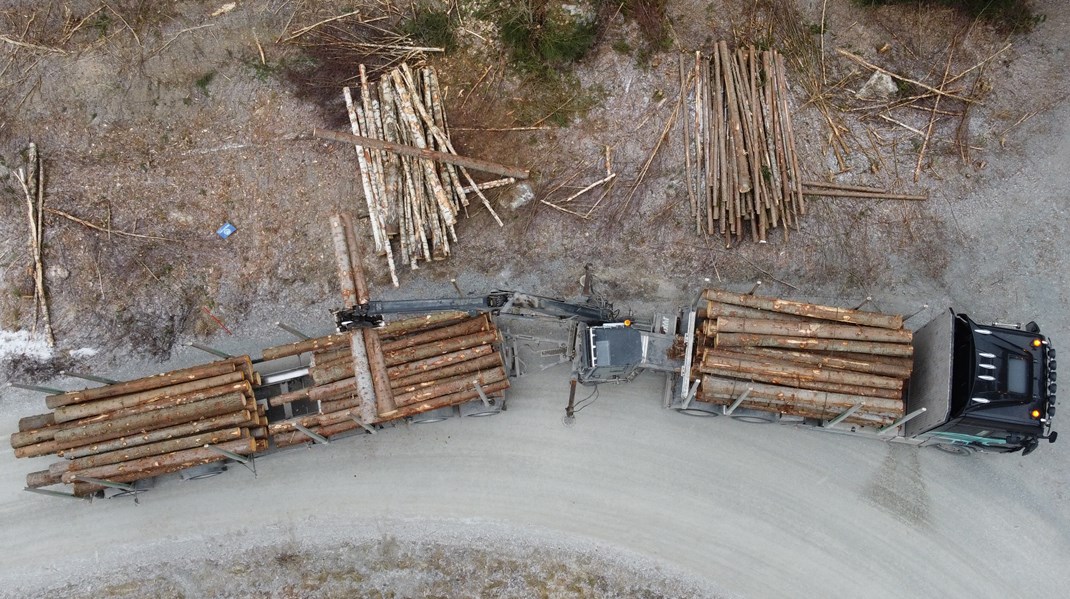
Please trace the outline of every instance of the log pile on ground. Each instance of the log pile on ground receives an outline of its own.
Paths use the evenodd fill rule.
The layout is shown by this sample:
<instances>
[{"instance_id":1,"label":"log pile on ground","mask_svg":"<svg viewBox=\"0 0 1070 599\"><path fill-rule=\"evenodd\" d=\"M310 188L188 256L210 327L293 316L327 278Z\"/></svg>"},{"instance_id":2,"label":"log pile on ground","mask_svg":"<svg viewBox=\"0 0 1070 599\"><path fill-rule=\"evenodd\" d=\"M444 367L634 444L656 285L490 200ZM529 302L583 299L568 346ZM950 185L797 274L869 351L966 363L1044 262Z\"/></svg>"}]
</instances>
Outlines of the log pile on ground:
<instances>
[{"instance_id":1,"label":"log pile on ground","mask_svg":"<svg viewBox=\"0 0 1070 599\"><path fill-rule=\"evenodd\" d=\"M461 212L466 212L472 194L483 204L500 226L502 222L465 167L425 157L406 155L357 145L357 157L375 251L387 259L393 283L397 287L396 262L416 270L419 261L443 260L451 254L451 244L458 242L454 226ZM414 69L404 63L375 82L369 82L364 65L360 67L360 97L356 101L349 87L343 89L353 135L443 154L456 155L448 130L441 89L434 69L430 67Z\"/></svg>"},{"instance_id":2,"label":"log pile on ground","mask_svg":"<svg viewBox=\"0 0 1070 599\"><path fill-rule=\"evenodd\" d=\"M309 371L314 386L270 398L272 407L304 399L319 403L318 413L269 424L269 431L275 446L281 447L310 441L294 424L300 425L327 438L359 427L404 418L428 411L480 399L477 384L488 397L500 396L509 385L501 354L496 346L501 339L499 330L487 314L471 316L464 312L446 311L396 321L374 330L379 340L379 352L367 351L360 333L342 333L264 350L265 360L311 352L312 360ZM356 368L353 349L358 345L365 349L368 364L379 362L385 369L385 384L362 382L361 378L374 379L370 372Z\"/></svg>"},{"instance_id":3,"label":"log pile on ground","mask_svg":"<svg viewBox=\"0 0 1070 599\"><path fill-rule=\"evenodd\" d=\"M17 458L57 455L65 459L51 465L47 470L29 473L26 487L38 488L64 483L73 485L74 495L85 496L103 488L79 478L85 477L119 483L127 483L225 459L225 455L204 446L211 445L230 452L247 455L266 448L267 421L264 408L257 406L252 389L260 382L247 355L125 382L48 396L45 404L52 412L20 419L18 432L12 434L10 441Z\"/></svg>"},{"instance_id":4,"label":"log pile on ground","mask_svg":"<svg viewBox=\"0 0 1070 599\"><path fill-rule=\"evenodd\" d=\"M696 399L720 405L730 405L746 391L748 395L740 407L829 421L856 405L862 405L844 422L862 425L886 426L904 414L903 393L912 368L912 332L903 328L903 318L899 316L709 289L702 294L707 304L699 312L694 363L701 382Z\"/></svg>"},{"instance_id":5,"label":"log pile on ground","mask_svg":"<svg viewBox=\"0 0 1070 599\"><path fill-rule=\"evenodd\" d=\"M798 217L806 212L787 90L786 70L782 56L776 51L741 48L732 53L722 40L710 57L695 54L695 63L690 75L692 116L684 125L685 145L685 166L688 171L688 192L697 232L712 235L722 235L727 246L742 239L747 228L755 240L765 243L768 229L798 227Z\"/></svg>"}]
</instances>

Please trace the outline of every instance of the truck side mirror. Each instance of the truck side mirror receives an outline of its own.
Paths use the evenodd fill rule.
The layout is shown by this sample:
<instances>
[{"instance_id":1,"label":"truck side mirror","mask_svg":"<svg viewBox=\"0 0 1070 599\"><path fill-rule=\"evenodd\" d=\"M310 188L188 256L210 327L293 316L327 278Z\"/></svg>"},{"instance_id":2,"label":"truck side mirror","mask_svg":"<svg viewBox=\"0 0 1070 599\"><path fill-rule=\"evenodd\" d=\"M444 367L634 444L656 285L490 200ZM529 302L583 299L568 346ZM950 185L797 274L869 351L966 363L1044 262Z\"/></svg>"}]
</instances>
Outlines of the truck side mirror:
<instances>
[{"instance_id":1,"label":"truck side mirror","mask_svg":"<svg viewBox=\"0 0 1070 599\"><path fill-rule=\"evenodd\" d=\"M1054 443L1058 437L1058 433L1054 431L1050 433L1049 434L1047 438L1048 438L1049 443Z\"/></svg>"}]
</instances>

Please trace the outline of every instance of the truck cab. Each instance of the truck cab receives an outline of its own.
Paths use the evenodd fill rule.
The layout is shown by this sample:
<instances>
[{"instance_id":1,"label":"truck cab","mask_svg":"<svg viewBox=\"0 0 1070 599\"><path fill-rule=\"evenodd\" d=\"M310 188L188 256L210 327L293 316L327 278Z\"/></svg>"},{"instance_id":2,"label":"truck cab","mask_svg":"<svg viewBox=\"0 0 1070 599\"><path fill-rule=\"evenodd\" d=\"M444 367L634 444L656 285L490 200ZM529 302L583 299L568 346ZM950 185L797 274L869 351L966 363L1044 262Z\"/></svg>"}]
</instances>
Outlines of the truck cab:
<instances>
[{"instance_id":1,"label":"truck cab","mask_svg":"<svg viewBox=\"0 0 1070 599\"><path fill-rule=\"evenodd\" d=\"M1023 455L1032 452L1043 438L1053 442L1057 435L1051 431L1056 399L1056 353L1050 342L1033 322L1022 328L1002 325L980 325L965 315L950 311L923 328L916 336L915 372L908 401L917 405L924 405L930 413L908 426L907 436L913 436L953 451L957 449L1005 453L1023 450Z\"/></svg>"}]
</instances>

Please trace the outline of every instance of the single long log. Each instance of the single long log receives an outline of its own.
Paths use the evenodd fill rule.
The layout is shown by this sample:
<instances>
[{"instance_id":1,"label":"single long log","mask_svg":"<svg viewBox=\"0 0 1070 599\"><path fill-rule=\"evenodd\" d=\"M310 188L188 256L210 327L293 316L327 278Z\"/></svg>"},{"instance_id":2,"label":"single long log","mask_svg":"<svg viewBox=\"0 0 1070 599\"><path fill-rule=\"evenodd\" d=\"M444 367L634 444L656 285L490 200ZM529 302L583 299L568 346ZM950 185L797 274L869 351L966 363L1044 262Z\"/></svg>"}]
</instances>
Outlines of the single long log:
<instances>
[{"instance_id":1,"label":"single long log","mask_svg":"<svg viewBox=\"0 0 1070 599\"><path fill-rule=\"evenodd\" d=\"M218 445L224 442L242 438L242 428L230 428L184 437L119 449L114 451L101 453L63 462L67 465L66 470L72 471L83 470L156 455L161 455L198 447L202 447L206 444Z\"/></svg>"},{"instance_id":2,"label":"single long log","mask_svg":"<svg viewBox=\"0 0 1070 599\"><path fill-rule=\"evenodd\" d=\"M18 424L19 432L25 432L45 428L54 425L55 421L53 412L35 415L21 418Z\"/></svg>"},{"instance_id":3,"label":"single long log","mask_svg":"<svg viewBox=\"0 0 1070 599\"><path fill-rule=\"evenodd\" d=\"M357 395L361 400L360 412L362 419L369 422L374 420L378 412L376 404L375 386L371 376L369 359L363 335L353 334L350 346L353 359L355 388Z\"/></svg>"},{"instance_id":4,"label":"single long log","mask_svg":"<svg viewBox=\"0 0 1070 599\"><path fill-rule=\"evenodd\" d=\"M248 356L242 356L169 372L126 382L46 397L46 406L51 409L78 403L155 389L222 374L245 368L243 362L248 363Z\"/></svg>"},{"instance_id":5,"label":"single long log","mask_svg":"<svg viewBox=\"0 0 1070 599\"><path fill-rule=\"evenodd\" d=\"M335 435L355 429L360 426L356 421L351 418L347 418L347 419L337 423L321 427L315 432L329 438Z\"/></svg>"},{"instance_id":6,"label":"single long log","mask_svg":"<svg viewBox=\"0 0 1070 599\"><path fill-rule=\"evenodd\" d=\"M134 432L159 429L199 419L245 410L247 406L247 398L240 392L226 395L162 410L130 416L102 422L83 425L74 429L61 431L56 434L55 440L65 447L74 447L127 435Z\"/></svg>"},{"instance_id":7,"label":"single long log","mask_svg":"<svg viewBox=\"0 0 1070 599\"><path fill-rule=\"evenodd\" d=\"M712 301L707 301L705 311L704 319L711 319L726 316L749 318L760 318L788 322L812 322L816 320L809 317L766 310Z\"/></svg>"},{"instance_id":8,"label":"single long log","mask_svg":"<svg viewBox=\"0 0 1070 599\"><path fill-rule=\"evenodd\" d=\"M749 388L748 398L758 401L775 401L807 406L827 407L841 412L856 404L863 403L863 411L894 417L902 416L904 412L903 400L859 396L789 387L745 381L727 379L704 374L700 388L700 393L710 396L736 398Z\"/></svg>"},{"instance_id":9,"label":"single long log","mask_svg":"<svg viewBox=\"0 0 1070 599\"><path fill-rule=\"evenodd\" d=\"M329 349L321 350L312 354L310 361L311 365L316 366L324 366L339 359L349 358L349 347L347 345Z\"/></svg>"},{"instance_id":10,"label":"single long log","mask_svg":"<svg viewBox=\"0 0 1070 599\"><path fill-rule=\"evenodd\" d=\"M465 402L478 398L480 394L473 388L469 390L442 396L426 401L398 408L395 412L382 415L381 421L388 421L411 416L428 411ZM509 387L509 381L505 380L497 383L492 383L483 388L484 393L488 395L503 391Z\"/></svg>"},{"instance_id":11,"label":"single long log","mask_svg":"<svg viewBox=\"0 0 1070 599\"><path fill-rule=\"evenodd\" d=\"M717 333L715 337L715 347L719 348L738 347L770 347L783 349L837 351L856 353L908 357L913 356L913 347L908 344L874 342L831 339L820 339L767 335L756 335L744 333Z\"/></svg>"},{"instance_id":12,"label":"single long log","mask_svg":"<svg viewBox=\"0 0 1070 599\"><path fill-rule=\"evenodd\" d=\"M83 476L107 480L114 482L129 482L181 470L195 466L224 460L225 456L213 450L201 447L176 452L160 456L152 456L105 466L77 471L69 471L63 475L63 482L68 483L74 482L76 477ZM251 438L221 443L218 447L224 450L240 454L250 454L255 451L256 442Z\"/></svg>"},{"instance_id":13,"label":"single long log","mask_svg":"<svg viewBox=\"0 0 1070 599\"><path fill-rule=\"evenodd\" d=\"M245 372L237 371L200 379L162 388L60 407L55 410L56 421L62 423L111 413L145 404L159 404L173 398L183 398L177 403L184 403L228 392L219 389L228 387L231 392L249 388L248 383L240 383L245 377ZM210 394L204 395L207 390Z\"/></svg>"},{"instance_id":14,"label":"single long log","mask_svg":"<svg viewBox=\"0 0 1070 599\"><path fill-rule=\"evenodd\" d=\"M884 328L895 329L903 328L903 316L878 313L806 303L762 296L735 293L709 288L704 291L703 298L707 300L738 305L832 321Z\"/></svg>"},{"instance_id":15,"label":"single long log","mask_svg":"<svg viewBox=\"0 0 1070 599\"><path fill-rule=\"evenodd\" d=\"M463 322L404 336L382 344L382 352L391 352L415 346L456 337L462 337L487 330L491 327L487 314L482 314Z\"/></svg>"},{"instance_id":16,"label":"single long log","mask_svg":"<svg viewBox=\"0 0 1070 599\"><path fill-rule=\"evenodd\" d=\"M270 407L275 407L294 402L309 399L310 388L305 388L294 391L285 393L269 398L268 402Z\"/></svg>"},{"instance_id":17,"label":"single long log","mask_svg":"<svg viewBox=\"0 0 1070 599\"><path fill-rule=\"evenodd\" d=\"M51 468L40 471L31 472L26 475L26 487L33 489L49 486L61 483L62 473L56 474Z\"/></svg>"},{"instance_id":18,"label":"single long log","mask_svg":"<svg viewBox=\"0 0 1070 599\"><path fill-rule=\"evenodd\" d=\"M806 337L828 339L838 339L909 344L912 340L912 332L905 329L894 330L885 328L838 324L828 322L788 323L771 320L723 316L713 320L706 321L706 334L711 335L721 332L731 332L794 337Z\"/></svg>"},{"instance_id":19,"label":"single long log","mask_svg":"<svg viewBox=\"0 0 1070 599\"><path fill-rule=\"evenodd\" d=\"M341 380L354 377L355 371L352 354L350 352L346 359L340 359L323 366L310 367L309 374L315 386L321 386L334 383Z\"/></svg>"},{"instance_id":20,"label":"single long log","mask_svg":"<svg viewBox=\"0 0 1070 599\"><path fill-rule=\"evenodd\" d=\"M240 411L155 430L63 450L60 454L65 457L74 459L124 448L133 447L170 439L184 437L247 423L252 417L251 411Z\"/></svg>"},{"instance_id":21,"label":"single long log","mask_svg":"<svg viewBox=\"0 0 1070 599\"><path fill-rule=\"evenodd\" d=\"M915 201L924 201L929 199L928 196L907 194L881 193L869 193L857 191L833 189L827 188L802 188L802 194L806 196L835 197L866 199L900 200Z\"/></svg>"},{"instance_id":22,"label":"single long log","mask_svg":"<svg viewBox=\"0 0 1070 599\"><path fill-rule=\"evenodd\" d=\"M496 352L476 358L456 363L432 370L425 371L405 377L397 378L391 381L392 389L395 394L407 393L425 387L434 385L437 380L448 378L455 376L502 366L502 359L499 353Z\"/></svg>"},{"instance_id":23,"label":"single long log","mask_svg":"<svg viewBox=\"0 0 1070 599\"><path fill-rule=\"evenodd\" d=\"M789 362L716 350L704 350L700 369L708 368L731 369L744 375L753 373L761 374L793 376L803 380L881 388L901 392L903 388L902 379L850 371L818 368L811 365L801 365Z\"/></svg>"},{"instance_id":24,"label":"single long log","mask_svg":"<svg viewBox=\"0 0 1070 599\"><path fill-rule=\"evenodd\" d=\"M506 379L504 368L498 367L493 369L460 375L441 380L436 384L407 393L398 395L396 401L398 406L410 405L445 395L472 389L474 382L478 382L484 388L493 383L497 383Z\"/></svg>"},{"instance_id":25,"label":"single long log","mask_svg":"<svg viewBox=\"0 0 1070 599\"><path fill-rule=\"evenodd\" d=\"M307 428L314 429L316 427L330 425L348 418L350 412L355 410L346 409L329 413L321 414L312 414L271 423L268 426L268 431L271 436L276 436L286 432L296 430L295 424L299 424Z\"/></svg>"},{"instance_id":26,"label":"single long log","mask_svg":"<svg viewBox=\"0 0 1070 599\"><path fill-rule=\"evenodd\" d=\"M357 306L369 303L370 297L366 277L364 272L362 260L364 252L362 243L357 235L351 218L348 213L342 213L341 219L345 229L345 239L349 250L351 269L356 297Z\"/></svg>"},{"instance_id":27,"label":"single long log","mask_svg":"<svg viewBox=\"0 0 1070 599\"><path fill-rule=\"evenodd\" d=\"M736 370L725 368L704 367L700 369L703 374L713 375L724 378L731 378L777 385L867 397L874 397L890 399L901 399L901 393L888 389L809 380L792 375L787 375L771 373L742 373Z\"/></svg>"},{"instance_id":28,"label":"single long log","mask_svg":"<svg viewBox=\"0 0 1070 599\"><path fill-rule=\"evenodd\" d=\"M388 366L396 366L477 346L490 344L500 341L498 330L491 330L460 337L439 341L385 353L384 358Z\"/></svg>"},{"instance_id":29,"label":"single long log","mask_svg":"<svg viewBox=\"0 0 1070 599\"><path fill-rule=\"evenodd\" d=\"M350 261L350 250L348 246L346 232L341 215L332 215L330 219L331 237L335 254L335 259L343 307L350 308L357 305L355 284L353 274L353 267Z\"/></svg>"},{"instance_id":30,"label":"single long log","mask_svg":"<svg viewBox=\"0 0 1070 599\"><path fill-rule=\"evenodd\" d=\"M388 375L393 380L415 375L467 361L496 353L495 349L489 345L476 346L442 355L434 356L388 368Z\"/></svg>"},{"instance_id":31,"label":"single long log","mask_svg":"<svg viewBox=\"0 0 1070 599\"><path fill-rule=\"evenodd\" d=\"M60 444L53 439L37 443L18 447L13 449L16 458L36 457L56 453L61 449Z\"/></svg>"},{"instance_id":32,"label":"single long log","mask_svg":"<svg viewBox=\"0 0 1070 599\"><path fill-rule=\"evenodd\" d=\"M320 414L327 414L337 412L343 410L351 410L360 407L361 401L358 397L354 396L349 397L338 400L321 402L320 405Z\"/></svg>"},{"instance_id":33,"label":"single long log","mask_svg":"<svg viewBox=\"0 0 1070 599\"><path fill-rule=\"evenodd\" d=\"M466 311L448 310L424 315L406 318L384 324L378 331L382 339L389 339L449 325L469 319L470 315Z\"/></svg>"},{"instance_id":34,"label":"single long log","mask_svg":"<svg viewBox=\"0 0 1070 599\"><path fill-rule=\"evenodd\" d=\"M267 348L262 351L262 358L266 361L297 355L308 352L313 352L349 344L350 333L339 333L322 337L305 340L283 345Z\"/></svg>"},{"instance_id":35,"label":"single long log","mask_svg":"<svg viewBox=\"0 0 1070 599\"><path fill-rule=\"evenodd\" d=\"M329 401L345 395L349 395L356 394L357 388L357 380L352 376L346 379L342 379L322 386L318 386L310 388L307 395L309 400L314 401Z\"/></svg>"},{"instance_id":36,"label":"single long log","mask_svg":"<svg viewBox=\"0 0 1070 599\"><path fill-rule=\"evenodd\" d=\"M389 378L382 345L378 332L372 329L365 329L363 333L366 352L368 357L369 371L374 391L376 410L377 414L393 411L396 407Z\"/></svg>"},{"instance_id":37,"label":"single long log","mask_svg":"<svg viewBox=\"0 0 1070 599\"><path fill-rule=\"evenodd\" d=\"M826 355L803 351L796 351L759 347L740 347L733 350L739 353L762 357L769 359L814 365L819 367L853 371L905 379L910 377L912 369L909 364L905 366L885 363L876 360L866 359L865 355L855 358Z\"/></svg>"},{"instance_id":38,"label":"single long log","mask_svg":"<svg viewBox=\"0 0 1070 599\"><path fill-rule=\"evenodd\" d=\"M458 155L389 142L383 140L354 135L342 132L317 129L313 128L313 137L345 144L353 144L372 149L389 151L401 155L447 163L479 171L520 179L527 179L529 175L528 170L494 163L478 159L463 157Z\"/></svg>"},{"instance_id":39,"label":"single long log","mask_svg":"<svg viewBox=\"0 0 1070 599\"><path fill-rule=\"evenodd\" d=\"M882 364L912 371L914 362L913 357L895 356L879 355L858 353L816 350L808 353L812 353L816 355L829 356L853 360L868 360Z\"/></svg>"}]
</instances>

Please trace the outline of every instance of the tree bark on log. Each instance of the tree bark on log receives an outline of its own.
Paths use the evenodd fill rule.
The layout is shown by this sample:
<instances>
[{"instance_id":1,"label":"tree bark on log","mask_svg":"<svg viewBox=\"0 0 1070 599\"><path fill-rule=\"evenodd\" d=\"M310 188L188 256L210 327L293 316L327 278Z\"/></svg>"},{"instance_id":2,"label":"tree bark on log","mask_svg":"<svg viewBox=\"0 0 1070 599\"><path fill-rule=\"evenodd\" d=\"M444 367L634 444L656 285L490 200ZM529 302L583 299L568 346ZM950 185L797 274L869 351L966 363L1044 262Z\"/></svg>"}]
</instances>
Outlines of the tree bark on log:
<instances>
[{"instance_id":1,"label":"tree bark on log","mask_svg":"<svg viewBox=\"0 0 1070 599\"><path fill-rule=\"evenodd\" d=\"M716 348L743 347L767 347L798 350L816 350L907 357L913 356L913 346L906 344L870 342L832 339L820 339L739 333L717 333L714 344Z\"/></svg>"},{"instance_id":2,"label":"tree bark on log","mask_svg":"<svg viewBox=\"0 0 1070 599\"><path fill-rule=\"evenodd\" d=\"M742 402L738 407L747 409L770 412L776 412L787 415L820 420L827 420L837 417L841 412L816 407L809 408L792 404L787 402L748 400ZM866 426L885 426L891 423L894 419L858 412L844 419L843 423ZM733 399L697 394L696 400L717 405L729 405L733 404Z\"/></svg>"},{"instance_id":3,"label":"tree bark on log","mask_svg":"<svg viewBox=\"0 0 1070 599\"><path fill-rule=\"evenodd\" d=\"M772 401L785 402L804 406L826 407L841 412L856 404L863 403L862 411L893 417L901 417L904 412L904 404L902 400L859 396L782 386L721 378L704 374L700 388L700 394L717 397L737 398L749 388L748 398L758 401Z\"/></svg>"},{"instance_id":4,"label":"tree bark on log","mask_svg":"<svg viewBox=\"0 0 1070 599\"><path fill-rule=\"evenodd\" d=\"M733 369L723 368L703 367L700 372L722 378L730 378L776 385L866 397L873 397L897 400L902 398L901 392L875 387L866 387L839 383L821 382L804 379L797 376L772 373L749 373L745 374Z\"/></svg>"},{"instance_id":5,"label":"tree bark on log","mask_svg":"<svg viewBox=\"0 0 1070 599\"><path fill-rule=\"evenodd\" d=\"M490 328L489 320L486 314L482 314L467 321L430 330L407 335L382 344L383 352L391 352L415 346L451 338L465 336L484 331Z\"/></svg>"},{"instance_id":6,"label":"tree bark on log","mask_svg":"<svg viewBox=\"0 0 1070 599\"><path fill-rule=\"evenodd\" d=\"M909 364L905 366L896 364L891 364L868 358L863 353L857 357L844 357L820 354L811 352L784 350L772 348L756 347L739 347L732 350L740 353L775 360L779 360L804 364L808 364L819 367L853 371L905 379L910 377L912 368Z\"/></svg>"},{"instance_id":7,"label":"tree bark on log","mask_svg":"<svg viewBox=\"0 0 1070 599\"><path fill-rule=\"evenodd\" d=\"M129 461L146 457L171 453L187 449L202 447L206 444L218 445L225 442L242 439L242 428L230 428L205 433L187 437L183 437L130 447L108 452L101 453L67 461L67 471L76 471Z\"/></svg>"},{"instance_id":8,"label":"tree bark on log","mask_svg":"<svg viewBox=\"0 0 1070 599\"><path fill-rule=\"evenodd\" d=\"M229 427L242 425L250 421L253 415L249 410L198 420L174 426L158 429L135 435L117 438L62 450L59 454L68 458L75 459L104 452L198 434Z\"/></svg>"},{"instance_id":9,"label":"tree bark on log","mask_svg":"<svg viewBox=\"0 0 1070 599\"><path fill-rule=\"evenodd\" d=\"M83 425L74 429L57 432L55 440L64 447L72 447L115 438L134 432L154 430L208 417L217 416L232 412L244 411L247 407L248 399L242 393L232 393L227 395L162 410L120 418L103 422Z\"/></svg>"},{"instance_id":10,"label":"tree bark on log","mask_svg":"<svg viewBox=\"0 0 1070 599\"><path fill-rule=\"evenodd\" d=\"M285 393L269 398L268 403L270 407L277 407L285 404L303 400L308 400L309 398L310 388L305 388L294 391Z\"/></svg>"},{"instance_id":11,"label":"tree bark on log","mask_svg":"<svg viewBox=\"0 0 1070 599\"><path fill-rule=\"evenodd\" d=\"M62 473L56 474L51 467L45 470L32 472L26 475L26 488L35 489L62 483Z\"/></svg>"},{"instance_id":12,"label":"tree bark on log","mask_svg":"<svg viewBox=\"0 0 1070 599\"><path fill-rule=\"evenodd\" d=\"M474 388L469 390L438 397L430 400L398 408L395 412L383 415L382 421L393 420L411 416L428 411L461 403L475 399L480 396ZM485 394L490 395L504 390L509 387L509 380L499 382L488 385L483 388Z\"/></svg>"},{"instance_id":13,"label":"tree bark on log","mask_svg":"<svg viewBox=\"0 0 1070 599\"><path fill-rule=\"evenodd\" d=\"M363 331L365 347L368 355L369 371L375 395L376 413L379 414L393 411L396 407L389 378L382 345L378 332L372 329L366 329Z\"/></svg>"},{"instance_id":14,"label":"tree bark on log","mask_svg":"<svg viewBox=\"0 0 1070 599\"><path fill-rule=\"evenodd\" d=\"M46 406L52 410L63 406L165 387L238 370L242 370L251 373L251 366L247 355L169 372L126 382L46 397Z\"/></svg>"},{"instance_id":15,"label":"tree bark on log","mask_svg":"<svg viewBox=\"0 0 1070 599\"><path fill-rule=\"evenodd\" d=\"M707 301L705 311L704 319L712 319L727 316L745 318L755 318L785 322L824 322L809 317L766 310L712 301Z\"/></svg>"},{"instance_id":16,"label":"tree bark on log","mask_svg":"<svg viewBox=\"0 0 1070 599\"><path fill-rule=\"evenodd\" d=\"M396 402L399 407L430 400L437 397L473 389L476 381L484 388L488 386L505 380L506 376L503 368L499 367L493 369L464 374L440 380L435 384L410 392L397 395Z\"/></svg>"},{"instance_id":17,"label":"tree bark on log","mask_svg":"<svg viewBox=\"0 0 1070 599\"><path fill-rule=\"evenodd\" d=\"M49 427L56 424L53 412L25 417L19 420L18 426L19 432L26 432Z\"/></svg>"},{"instance_id":18,"label":"tree bark on log","mask_svg":"<svg viewBox=\"0 0 1070 599\"><path fill-rule=\"evenodd\" d=\"M706 320L704 332L708 335L714 335L720 332L778 336L852 340L875 342L909 344L913 340L911 331L903 329L894 330L885 328L838 324L827 322L789 323L770 320L723 316L713 320Z\"/></svg>"},{"instance_id":19,"label":"tree bark on log","mask_svg":"<svg viewBox=\"0 0 1070 599\"><path fill-rule=\"evenodd\" d=\"M61 423L102 415L108 415L124 409L147 404L160 404L172 400L178 403L186 403L202 398L221 394L230 391L248 391L251 397L251 387L244 381L245 373L238 371L195 380L161 388L88 402L58 407L54 411L56 422Z\"/></svg>"},{"instance_id":20,"label":"tree bark on log","mask_svg":"<svg viewBox=\"0 0 1070 599\"><path fill-rule=\"evenodd\" d=\"M892 329L903 329L903 316L878 313L819 305L754 295L734 293L716 289L706 289L702 297L707 300L768 310L826 320L868 326Z\"/></svg>"},{"instance_id":21,"label":"tree bark on log","mask_svg":"<svg viewBox=\"0 0 1070 599\"><path fill-rule=\"evenodd\" d=\"M496 353L495 349L489 345L478 345L469 348L398 365L388 368L388 374L392 380L415 375Z\"/></svg>"},{"instance_id":22,"label":"tree bark on log","mask_svg":"<svg viewBox=\"0 0 1070 599\"><path fill-rule=\"evenodd\" d=\"M177 471L200 465L225 460L225 456L213 450L204 447L171 453L161 456L155 456L74 472L68 472L63 475L63 482L68 483L74 482L76 476L83 476L118 482L129 482ZM235 453L248 455L255 451L256 443L253 438L225 442L218 446L222 449Z\"/></svg>"},{"instance_id":23,"label":"tree bark on log","mask_svg":"<svg viewBox=\"0 0 1070 599\"><path fill-rule=\"evenodd\" d=\"M339 333L326 336L263 349L262 355L263 361L269 361L285 357L299 355L303 353L319 351L349 344L350 333Z\"/></svg>"},{"instance_id":24,"label":"tree bark on log","mask_svg":"<svg viewBox=\"0 0 1070 599\"><path fill-rule=\"evenodd\" d=\"M459 375L490 369L502 365L501 355L495 352L480 357L421 372L413 375L397 378L391 381L395 395L414 391L421 388L434 385L435 381Z\"/></svg>"},{"instance_id":25,"label":"tree bark on log","mask_svg":"<svg viewBox=\"0 0 1070 599\"><path fill-rule=\"evenodd\" d=\"M391 339L419 332L453 324L469 319L470 315L465 311L449 310L411 317L387 323L378 329L381 339Z\"/></svg>"},{"instance_id":26,"label":"tree bark on log","mask_svg":"<svg viewBox=\"0 0 1070 599\"><path fill-rule=\"evenodd\" d=\"M789 362L773 360L767 358L714 350L704 350L700 369L712 368L738 371L742 375L754 374L781 375L796 377L800 380L861 386L887 389L901 393L903 388L903 381L900 379L850 371L818 368L813 366L796 364Z\"/></svg>"},{"instance_id":27,"label":"tree bark on log","mask_svg":"<svg viewBox=\"0 0 1070 599\"><path fill-rule=\"evenodd\" d=\"M442 355L481 345L487 345L500 341L498 330L491 330L446 340L426 344L386 353L384 357L388 366L395 366L428 358Z\"/></svg>"}]
</instances>

